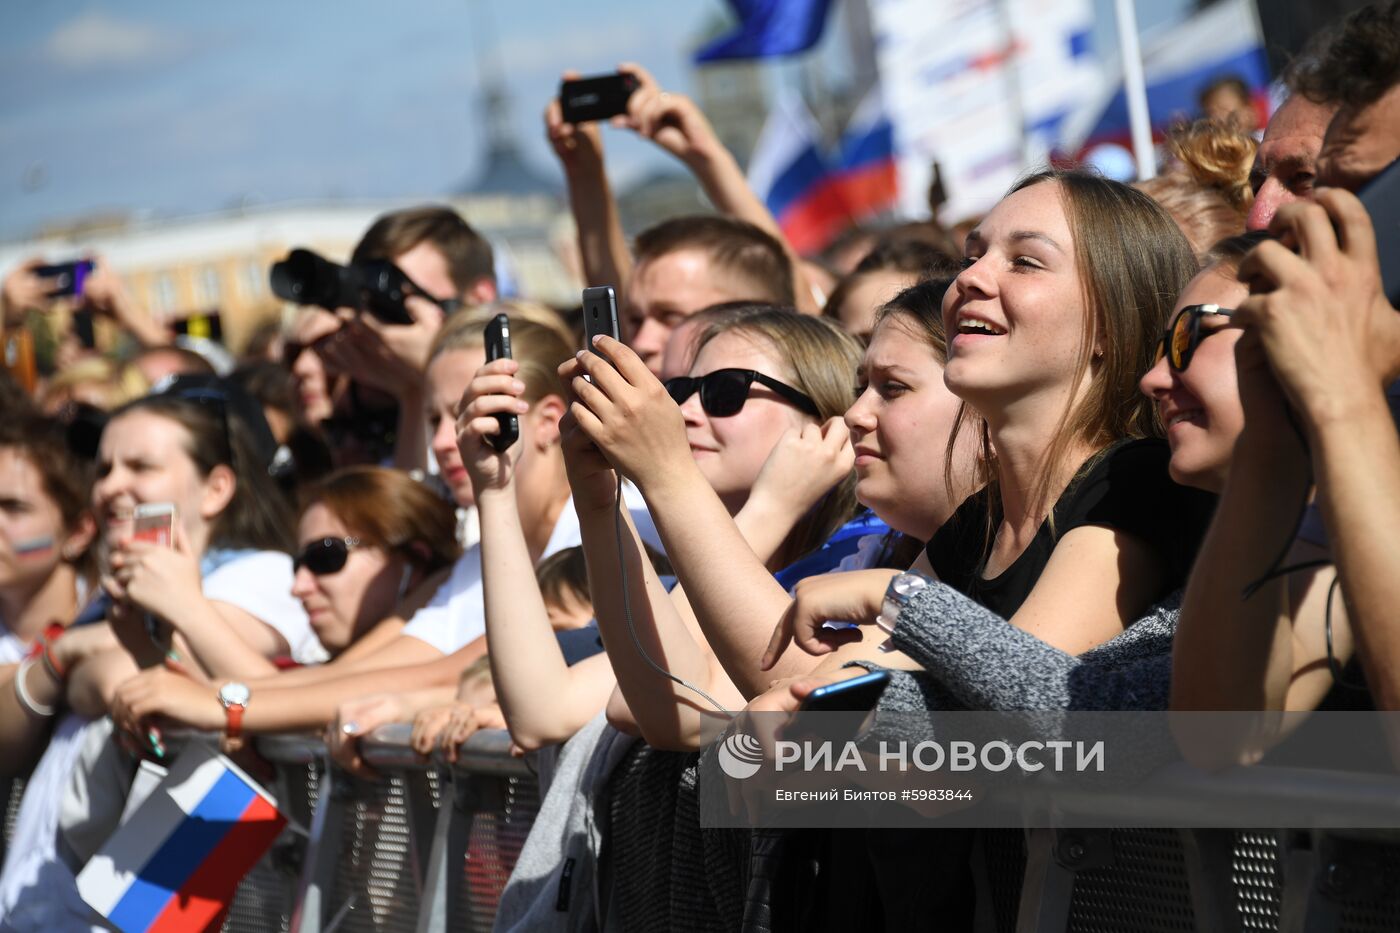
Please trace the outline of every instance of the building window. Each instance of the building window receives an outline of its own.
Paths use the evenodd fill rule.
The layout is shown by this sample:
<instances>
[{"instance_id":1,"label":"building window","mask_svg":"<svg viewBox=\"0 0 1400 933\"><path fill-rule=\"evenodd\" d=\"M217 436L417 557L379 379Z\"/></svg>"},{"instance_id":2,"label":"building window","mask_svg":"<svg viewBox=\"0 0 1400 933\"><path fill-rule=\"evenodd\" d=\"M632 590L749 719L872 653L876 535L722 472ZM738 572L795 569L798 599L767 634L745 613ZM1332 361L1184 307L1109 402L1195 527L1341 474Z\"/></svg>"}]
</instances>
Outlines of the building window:
<instances>
[{"instance_id":1,"label":"building window","mask_svg":"<svg viewBox=\"0 0 1400 933\"><path fill-rule=\"evenodd\" d=\"M176 305L176 290L174 281L168 273L160 273L156 277L152 287L151 298L152 310L158 314L166 314L174 310Z\"/></svg>"},{"instance_id":2,"label":"building window","mask_svg":"<svg viewBox=\"0 0 1400 933\"><path fill-rule=\"evenodd\" d=\"M201 310L209 310L217 308L220 304L222 291L221 279L217 268L213 266L205 266L200 268L195 278L196 307Z\"/></svg>"},{"instance_id":3,"label":"building window","mask_svg":"<svg viewBox=\"0 0 1400 933\"><path fill-rule=\"evenodd\" d=\"M244 294L251 299L256 299L264 295L267 290L269 273L264 265L256 260L243 263L241 277Z\"/></svg>"}]
</instances>

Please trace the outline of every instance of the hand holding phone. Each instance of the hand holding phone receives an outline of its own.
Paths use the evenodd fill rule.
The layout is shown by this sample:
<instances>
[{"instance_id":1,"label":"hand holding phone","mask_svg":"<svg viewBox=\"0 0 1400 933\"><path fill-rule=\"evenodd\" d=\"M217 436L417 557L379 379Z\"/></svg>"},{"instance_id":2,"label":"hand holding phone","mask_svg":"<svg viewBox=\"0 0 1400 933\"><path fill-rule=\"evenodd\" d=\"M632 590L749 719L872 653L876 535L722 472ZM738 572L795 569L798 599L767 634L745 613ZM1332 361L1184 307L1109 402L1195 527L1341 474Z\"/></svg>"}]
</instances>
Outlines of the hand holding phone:
<instances>
[{"instance_id":1,"label":"hand holding phone","mask_svg":"<svg viewBox=\"0 0 1400 933\"><path fill-rule=\"evenodd\" d=\"M615 290L612 286L584 288L582 295L585 341L585 348L590 352L598 353L594 346L594 337L605 334L621 342L618 313Z\"/></svg>"},{"instance_id":2,"label":"hand holding phone","mask_svg":"<svg viewBox=\"0 0 1400 933\"><path fill-rule=\"evenodd\" d=\"M47 293L48 298L69 297L80 299L83 294L85 281L95 268L93 259L83 259L59 264L37 266L32 270L34 275L42 279L51 279L54 285Z\"/></svg>"},{"instance_id":3,"label":"hand holding phone","mask_svg":"<svg viewBox=\"0 0 1400 933\"><path fill-rule=\"evenodd\" d=\"M512 359L509 320L507 314L501 313L496 315L485 327L486 358L488 363L500 359ZM519 439L519 424L518 415L511 413L498 413L495 417L500 427L498 433L485 438L496 451L504 452Z\"/></svg>"},{"instance_id":4,"label":"hand holding phone","mask_svg":"<svg viewBox=\"0 0 1400 933\"><path fill-rule=\"evenodd\" d=\"M562 120L567 123L578 123L600 121L626 113L628 101L639 85L637 78L629 73L620 72L562 81L560 87L559 98Z\"/></svg>"},{"instance_id":5,"label":"hand holding phone","mask_svg":"<svg viewBox=\"0 0 1400 933\"><path fill-rule=\"evenodd\" d=\"M175 507L173 503L144 503L136 506L134 511L132 540L141 541L167 547L174 547L173 533L175 514Z\"/></svg>"}]
</instances>

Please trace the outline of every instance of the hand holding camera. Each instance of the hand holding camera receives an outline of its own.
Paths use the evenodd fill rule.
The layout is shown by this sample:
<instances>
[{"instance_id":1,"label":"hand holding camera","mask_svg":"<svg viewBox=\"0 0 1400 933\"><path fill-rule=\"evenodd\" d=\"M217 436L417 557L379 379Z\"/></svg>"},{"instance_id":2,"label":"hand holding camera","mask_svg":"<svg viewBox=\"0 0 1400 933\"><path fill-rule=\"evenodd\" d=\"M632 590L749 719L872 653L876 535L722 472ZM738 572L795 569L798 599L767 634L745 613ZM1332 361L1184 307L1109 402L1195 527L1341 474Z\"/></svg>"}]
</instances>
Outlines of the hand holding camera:
<instances>
[{"instance_id":1,"label":"hand holding camera","mask_svg":"<svg viewBox=\"0 0 1400 933\"><path fill-rule=\"evenodd\" d=\"M592 92L579 87L591 79L583 79L576 70L563 72L559 96L552 98L545 110L544 117L547 137L567 174L583 170L601 171L603 153L600 133L596 121L586 119L577 102L581 99L590 101ZM614 96L622 91L620 86L613 92Z\"/></svg>"},{"instance_id":2,"label":"hand holding camera","mask_svg":"<svg viewBox=\"0 0 1400 933\"><path fill-rule=\"evenodd\" d=\"M620 66L620 73L631 75L636 79L637 87L628 100L625 114L614 119L614 125L626 127L649 139L695 170L719 155L727 153L704 114L688 96L664 91L647 71L638 64L628 63Z\"/></svg>"}]
</instances>

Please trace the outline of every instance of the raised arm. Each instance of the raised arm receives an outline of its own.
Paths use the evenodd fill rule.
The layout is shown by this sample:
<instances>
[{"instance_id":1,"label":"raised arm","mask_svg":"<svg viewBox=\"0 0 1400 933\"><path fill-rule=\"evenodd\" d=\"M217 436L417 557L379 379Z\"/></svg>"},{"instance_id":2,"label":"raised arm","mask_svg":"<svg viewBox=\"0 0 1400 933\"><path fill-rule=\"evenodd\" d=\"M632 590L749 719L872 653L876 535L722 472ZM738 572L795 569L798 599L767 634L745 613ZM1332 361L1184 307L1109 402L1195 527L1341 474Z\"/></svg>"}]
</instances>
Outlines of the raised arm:
<instances>
[{"instance_id":1,"label":"raised arm","mask_svg":"<svg viewBox=\"0 0 1400 933\"><path fill-rule=\"evenodd\" d=\"M621 292L631 272L632 260L606 174L601 136L595 123L571 124L563 121L559 102L557 98L551 100L545 111L546 134L564 171L572 215L575 222L586 284L591 286L614 285ZM576 71L565 71L564 80L580 77Z\"/></svg>"},{"instance_id":2,"label":"raised arm","mask_svg":"<svg viewBox=\"0 0 1400 933\"><path fill-rule=\"evenodd\" d=\"M783 247L793 266L797 309L808 313L821 313L816 295L803 270L801 259L794 250L766 205L755 195L737 161L716 135L712 126L698 106L687 96L662 90L651 75L639 65L628 63L619 68L638 77L639 86L629 99L627 115L617 121L654 142L685 164L700 184L706 195L720 212L755 225L775 238Z\"/></svg>"}]
</instances>

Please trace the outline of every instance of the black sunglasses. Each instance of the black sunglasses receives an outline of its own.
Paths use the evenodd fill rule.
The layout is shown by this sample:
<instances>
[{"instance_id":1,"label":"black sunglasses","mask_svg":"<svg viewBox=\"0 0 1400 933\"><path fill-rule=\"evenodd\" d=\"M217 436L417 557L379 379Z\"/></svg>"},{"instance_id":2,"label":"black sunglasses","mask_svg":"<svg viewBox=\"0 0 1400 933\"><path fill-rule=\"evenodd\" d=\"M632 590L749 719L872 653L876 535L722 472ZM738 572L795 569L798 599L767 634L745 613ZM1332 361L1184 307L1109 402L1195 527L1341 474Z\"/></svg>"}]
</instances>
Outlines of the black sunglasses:
<instances>
[{"instance_id":1,"label":"black sunglasses","mask_svg":"<svg viewBox=\"0 0 1400 933\"><path fill-rule=\"evenodd\" d=\"M360 539L353 537L327 537L309 543L293 559L294 573L304 566L313 574L318 576L334 574L343 569L348 559L349 551L361 545Z\"/></svg>"},{"instance_id":2,"label":"black sunglasses","mask_svg":"<svg viewBox=\"0 0 1400 933\"><path fill-rule=\"evenodd\" d=\"M1208 315L1219 315L1227 318L1234 314L1234 309L1226 308L1213 304L1200 304L1183 307L1172 320L1159 343L1155 360L1159 360L1165 355L1172 370L1178 372L1186 371L1196 349L1204 338L1214 331L1202 332L1200 325L1201 318Z\"/></svg>"},{"instance_id":3,"label":"black sunglasses","mask_svg":"<svg viewBox=\"0 0 1400 933\"><path fill-rule=\"evenodd\" d=\"M770 389L802 411L814 417L820 417L818 407L808 395L775 379L753 370L735 369L720 369L700 377L676 377L666 380L664 384L668 393L677 404L682 404L699 390L702 408L710 417L725 417L737 414L746 404L752 384L756 382Z\"/></svg>"}]
</instances>

